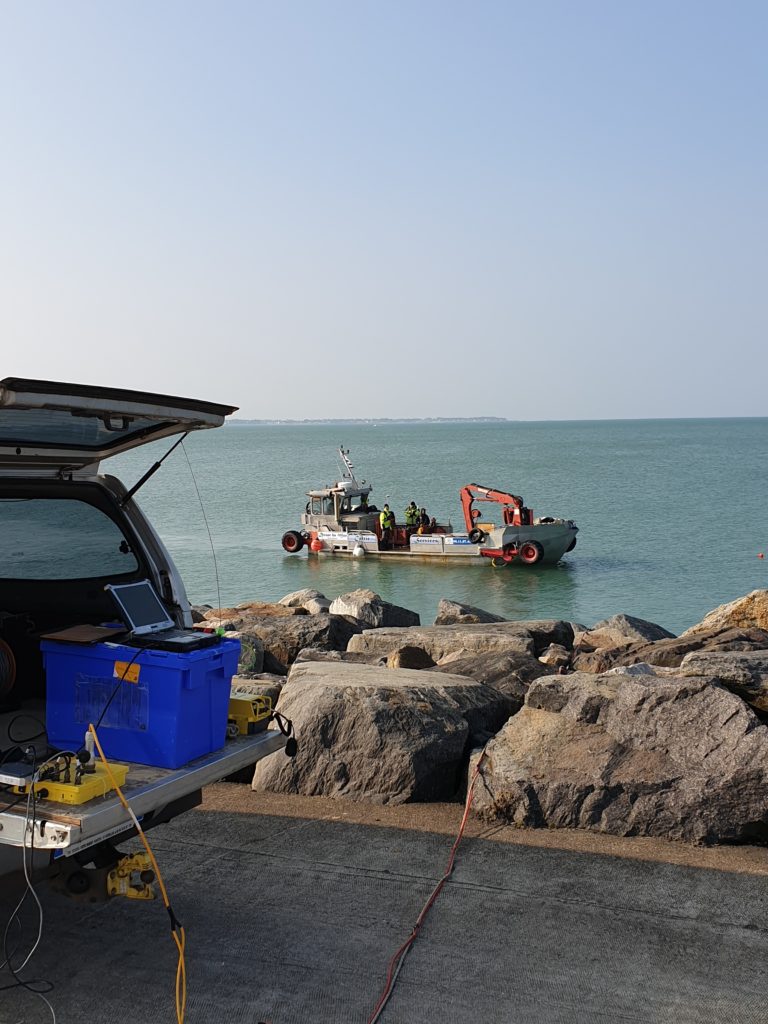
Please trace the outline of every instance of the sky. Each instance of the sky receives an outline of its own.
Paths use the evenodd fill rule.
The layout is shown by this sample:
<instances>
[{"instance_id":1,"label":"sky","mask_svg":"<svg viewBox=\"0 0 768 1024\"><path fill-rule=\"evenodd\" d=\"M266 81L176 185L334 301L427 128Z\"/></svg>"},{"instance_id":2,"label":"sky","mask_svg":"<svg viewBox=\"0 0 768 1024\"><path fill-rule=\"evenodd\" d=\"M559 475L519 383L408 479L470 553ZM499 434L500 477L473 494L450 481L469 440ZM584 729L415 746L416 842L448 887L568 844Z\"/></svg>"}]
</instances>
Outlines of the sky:
<instances>
[{"instance_id":1,"label":"sky","mask_svg":"<svg viewBox=\"0 0 768 1024\"><path fill-rule=\"evenodd\" d=\"M248 418L499 416L524 420L766 415L768 295L765 279L768 200L768 5L761 2L557 2L397 0L78 2L0 2L0 374L145 389L233 404Z\"/></svg>"}]
</instances>

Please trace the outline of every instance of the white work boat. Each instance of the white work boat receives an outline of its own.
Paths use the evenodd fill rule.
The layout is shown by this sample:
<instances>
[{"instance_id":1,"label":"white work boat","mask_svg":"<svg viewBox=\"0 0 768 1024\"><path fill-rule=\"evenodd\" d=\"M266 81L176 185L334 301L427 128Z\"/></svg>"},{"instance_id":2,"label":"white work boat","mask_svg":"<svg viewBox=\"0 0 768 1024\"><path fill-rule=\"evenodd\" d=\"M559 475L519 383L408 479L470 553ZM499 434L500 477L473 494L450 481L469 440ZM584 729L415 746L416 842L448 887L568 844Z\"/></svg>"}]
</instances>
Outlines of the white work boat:
<instances>
[{"instance_id":1,"label":"white work boat","mask_svg":"<svg viewBox=\"0 0 768 1024\"><path fill-rule=\"evenodd\" d=\"M348 451L340 447L339 454L344 467L342 477L332 485L307 492L308 499L299 530L289 530L282 536L282 546L287 553L299 553L305 546L313 554L410 559L459 559L502 566L517 561L526 565L553 564L575 547L578 528L572 520L547 516L538 519L519 496L474 484L466 485L459 490L466 530L455 533L450 524L435 523L424 531L398 523L391 532L388 543L382 536L379 510L368 502L373 486L356 479ZM476 504L484 502L495 506L485 518ZM490 521L494 511L499 522Z\"/></svg>"}]
</instances>

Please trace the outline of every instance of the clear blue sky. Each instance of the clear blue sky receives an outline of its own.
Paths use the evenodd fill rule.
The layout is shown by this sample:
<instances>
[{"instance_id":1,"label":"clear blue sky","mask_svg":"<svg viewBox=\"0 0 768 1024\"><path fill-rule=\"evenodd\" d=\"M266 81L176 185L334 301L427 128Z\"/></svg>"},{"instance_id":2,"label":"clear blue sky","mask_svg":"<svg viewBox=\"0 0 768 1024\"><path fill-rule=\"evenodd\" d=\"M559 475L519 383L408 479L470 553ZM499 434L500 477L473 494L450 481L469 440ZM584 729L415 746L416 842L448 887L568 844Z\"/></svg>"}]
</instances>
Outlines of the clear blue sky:
<instances>
[{"instance_id":1,"label":"clear blue sky","mask_svg":"<svg viewBox=\"0 0 768 1024\"><path fill-rule=\"evenodd\" d=\"M248 417L496 415L522 419L766 415L766 289L768 4L744 2L336 2L0 2L0 377L11 374L147 388L238 404Z\"/></svg>"}]
</instances>

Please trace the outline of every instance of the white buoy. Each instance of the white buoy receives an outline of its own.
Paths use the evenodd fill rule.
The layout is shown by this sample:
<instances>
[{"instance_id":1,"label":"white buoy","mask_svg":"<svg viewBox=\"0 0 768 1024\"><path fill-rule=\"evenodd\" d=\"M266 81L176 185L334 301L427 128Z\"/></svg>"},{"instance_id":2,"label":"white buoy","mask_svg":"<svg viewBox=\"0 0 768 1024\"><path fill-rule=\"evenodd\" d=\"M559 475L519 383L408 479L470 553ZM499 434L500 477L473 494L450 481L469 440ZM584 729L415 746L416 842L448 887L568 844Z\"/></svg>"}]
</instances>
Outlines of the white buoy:
<instances>
[{"instance_id":1,"label":"white buoy","mask_svg":"<svg viewBox=\"0 0 768 1024\"><path fill-rule=\"evenodd\" d=\"M354 557L364 557L366 553L365 548L359 543L355 545L352 553Z\"/></svg>"}]
</instances>

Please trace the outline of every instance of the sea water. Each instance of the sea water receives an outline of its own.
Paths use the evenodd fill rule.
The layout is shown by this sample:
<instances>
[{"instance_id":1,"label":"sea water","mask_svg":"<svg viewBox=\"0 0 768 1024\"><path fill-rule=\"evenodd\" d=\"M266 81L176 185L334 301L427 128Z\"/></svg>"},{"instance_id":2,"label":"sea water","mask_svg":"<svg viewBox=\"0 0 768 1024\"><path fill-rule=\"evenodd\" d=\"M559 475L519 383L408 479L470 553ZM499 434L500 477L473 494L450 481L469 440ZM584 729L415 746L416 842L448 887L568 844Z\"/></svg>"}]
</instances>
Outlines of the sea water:
<instances>
[{"instance_id":1,"label":"sea water","mask_svg":"<svg viewBox=\"0 0 768 1024\"><path fill-rule=\"evenodd\" d=\"M768 530L765 516L767 419L627 421L319 424L295 425L235 424L190 435L137 495L179 567L192 602L231 605L248 600L274 601L293 590L311 586L331 598L358 587L370 588L390 602L418 611L424 624L432 622L441 596L471 604L512 619L561 618L588 625L619 612L650 619L677 633L700 620L713 607L768 583ZM458 490L467 482L520 494L535 514L573 518L580 530L576 548L554 567L507 566L351 558L284 554L279 541L286 530L299 528L307 490L328 485L339 477L338 445L349 447L357 478L373 484L372 502L380 508L387 500L401 523L409 500L456 529L464 529ZM131 486L172 443L172 438L107 461L103 467Z\"/></svg>"}]
</instances>

